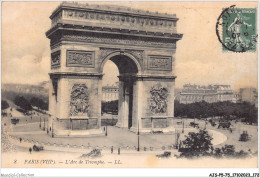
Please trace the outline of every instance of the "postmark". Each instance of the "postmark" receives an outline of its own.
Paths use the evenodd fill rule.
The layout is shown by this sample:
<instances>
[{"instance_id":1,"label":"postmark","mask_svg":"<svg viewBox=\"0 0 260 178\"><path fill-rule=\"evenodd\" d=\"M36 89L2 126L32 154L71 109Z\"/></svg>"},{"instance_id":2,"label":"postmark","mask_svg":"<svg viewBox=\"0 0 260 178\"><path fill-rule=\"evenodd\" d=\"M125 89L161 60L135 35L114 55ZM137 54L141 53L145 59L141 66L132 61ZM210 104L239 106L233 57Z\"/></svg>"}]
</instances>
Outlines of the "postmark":
<instances>
[{"instance_id":1,"label":"postmark","mask_svg":"<svg viewBox=\"0 0 260 178\"><path fill-rule=\"evenodd\" d=\"M257 42L256 25L256 14L257 10L254 8L238 8L237 9L235 5L233 5L228 8L225 8L222 12L218 18L216 26L216 33L220 42L221 42L223 47L222 49L225 53L225 51L241 52L252 52L256 51Z\"/></svg>"}]
</instances>

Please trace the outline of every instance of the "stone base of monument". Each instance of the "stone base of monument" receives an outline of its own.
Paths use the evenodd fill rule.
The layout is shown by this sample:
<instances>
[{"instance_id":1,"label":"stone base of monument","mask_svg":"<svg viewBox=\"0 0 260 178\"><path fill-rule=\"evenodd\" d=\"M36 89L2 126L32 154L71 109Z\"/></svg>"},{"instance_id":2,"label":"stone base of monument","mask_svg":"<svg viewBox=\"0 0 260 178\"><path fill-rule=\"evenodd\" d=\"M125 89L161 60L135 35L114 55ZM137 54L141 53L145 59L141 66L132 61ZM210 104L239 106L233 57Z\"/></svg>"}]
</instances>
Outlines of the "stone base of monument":
<instances>
[{"instance_id":1,"label":"stone base of monument","mask_svg":"<svg viewBox=\"0 0 260 178\"><path fill-rule=\"evenodd\" d=\"M87 137L104 136L105 134L105 133L103 129L92 129L88 130L61 130L55 131L54 136L55 137Z\"/></svg>"}]
</instances>

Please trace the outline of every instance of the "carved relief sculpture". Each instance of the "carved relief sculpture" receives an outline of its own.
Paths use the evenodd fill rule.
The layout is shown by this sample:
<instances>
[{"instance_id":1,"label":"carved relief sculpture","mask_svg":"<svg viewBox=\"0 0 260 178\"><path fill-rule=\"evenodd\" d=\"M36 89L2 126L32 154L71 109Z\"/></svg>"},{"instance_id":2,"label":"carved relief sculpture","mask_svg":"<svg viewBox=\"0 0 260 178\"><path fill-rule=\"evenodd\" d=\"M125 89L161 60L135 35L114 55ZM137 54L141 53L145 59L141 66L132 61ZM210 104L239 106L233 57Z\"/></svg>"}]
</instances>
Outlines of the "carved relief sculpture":
<instances>
[{"instance_id":1,"label":"carved relief sculpture","mask_svg":"<svg viewBox=\"0 0 260 178\"><path fill-rule=\"evenodd\" d=\"M94 67L94 52L90 51L76 51L68 50L67 53L67 66L70 67Z\"/></svg>"},{"instance_id":2,"label":"carved relief sculpture","mask_svg":"<svg viewBox=\"0 0 260 178\"><path fill-rule=\"evenodd\" d=\"M60 51L57 51L51 54L51 66L52 68L57 67L61 66L60 65Z\"/></svg>"},{"instance_id":3,"label":"carved relief sculpture","mask_svg":"<svg viewBox=\"0 0 260 178\"><path fill-rule=\"evenodd\" d=\"M70 34L72 35L65 35L63 36L63 40L68 41L76 41L93 43L112 44L121 44L125 45L142 46L152 46L161 47L174 48L175 50L176 46L174 43L170 42L169 43L166 39L159 41L160 40L152 41L137 39L124 39L110 38L106 37L100 38L93 36L86 36L76 35Z\"/></svg>"},{"instance_id":4,"label":"carved relief sculpture","mask_svg":"<svg viewBox=\"0 0 260 178\"><path fill-rule=\"evenodd\" d=\"M150 108L153 113L166 113L167 109L167 104L168 90L166 88L162 87L152 87L150 91L151 95L151 99Z\"/></svg>"},{"instance_id":5,"label":"carved relief sculpture","mask_svg":"<svg viewBox=\"0 0 260 178\"><path fill-rule=\"evenodd\" d=\"M89 105L89 95L87 86L84 84L74 84L74 87L73 85L71 93L70 110L70 114L71 116L82 115L86 113L88 113Z\"/></svg>"},{"instance_id":6,"label":"carved relief sculpture","mask_svg":"<svg viewBox=\"0 0 260 178\"><path fill-rule=\"evenodd\" d=\"M100 48L100 58L103 59L109 55L110 54L117 51L121 51L125 52L123 51L130 53L139 60L140 63L144 62L143 61L143 55L144 51L140 50L134 50L130 49L122 50L118 48Z\"/></svg>"},{"instance_id":7,"label":"carved relief sculpture","mask_svg":"<svg viewBox=\"0 0 260 178\"><path fill-rule=\"evenodd\" d=\"M116 48L100 48L100 58L103 59L109 55L110 54L121 49Z\"/></svg>"},{"instance_id":8,"label":"carved relief sculpture","mask_svg":"<svg viewBox=\"0 0 260 178\"><path fill-rule=\"evenodd\" d=\"M172 69L172 57L170 56L148 56L148 69L151 70L156 70L171 71Z\"/></svg>"},{"instance_id":9,"label":"carved relief sculpture","mask_svg":"<svg viewBox=\"0 0 260 178\"><path fill-rule=\"evenodd\" d=\"M117 15L113 13L116 13L112 11L108 13L107 12L108 9L102 9L106 11L102 12L90 12L87 10L83 11L77 10L64 10L64 18L76 20L83 20L88 19L94 21L102 21L102 23L105 23L112 22L116 25L120 25L122 23L133 28L136 27L144 27L148 28L155 27L160 29L164 29L173 30L175 29L171 27L176 27L176 20L177 22L176 16L172 15L169 15L168 18L170 20L161 20L152 16L146 18L140 17L135 17L138 15L143 15L138 12L130 11L129 10L128 15ZM52 20L52 24L54 24L59 23L57 19L53 18ZM153 15L150 13L145 13L147 15Z\"/></svg>"}]
</instances>

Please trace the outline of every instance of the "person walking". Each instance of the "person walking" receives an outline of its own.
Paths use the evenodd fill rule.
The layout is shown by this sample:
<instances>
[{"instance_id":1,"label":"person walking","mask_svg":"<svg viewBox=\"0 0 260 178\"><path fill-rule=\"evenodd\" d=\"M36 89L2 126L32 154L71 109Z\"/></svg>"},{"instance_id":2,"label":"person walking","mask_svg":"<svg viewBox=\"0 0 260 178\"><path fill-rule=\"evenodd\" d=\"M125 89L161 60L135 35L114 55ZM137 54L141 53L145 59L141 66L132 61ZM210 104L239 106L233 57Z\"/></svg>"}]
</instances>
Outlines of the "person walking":
<instances>
[{"instance_id":1,"label":"person walking","mask_svg":"<svg viewBox=\"0 0 260 178\"><path fill-rule=\"evenodd\" d=\"M21 136L19 140L20 140L20 144L22 140Z\"/></svg>"},{"instance_id":2,"label":"person walking","mask_svg":"<svg viewBox=\"0 0 260 178\"><path fill-rule=\"evenodd\" d=\"M228 129L230 130L230 133L232 133L232 128Z\"/></svg>"},{"instance_id":3,"label":"person walking","mask_svg":"<svg viewBox=\"0 0 260 178\"><path fill-rule=\"evenodd\" d=\"M113 145L111 148L111 155L113 152Z\"/></svg>"},{"instance_id":4,"label":"person walking","mask_svg":"<svg viewBox=\"0 0 260 178\"><path fill-rule=\"evenodd\" d=\"M118 155L120 155L120 147L118 147Z\"/></svg>"},{"instance_id":5,"label":"person walking","mask_svg":"<svg viewBox=\"0 0 260 178\"><path fill-rule=\"evenodd\" d=\"M30 155L32 151L32 150L31 146L29 149Z\"/></svg>"}]
</instances>

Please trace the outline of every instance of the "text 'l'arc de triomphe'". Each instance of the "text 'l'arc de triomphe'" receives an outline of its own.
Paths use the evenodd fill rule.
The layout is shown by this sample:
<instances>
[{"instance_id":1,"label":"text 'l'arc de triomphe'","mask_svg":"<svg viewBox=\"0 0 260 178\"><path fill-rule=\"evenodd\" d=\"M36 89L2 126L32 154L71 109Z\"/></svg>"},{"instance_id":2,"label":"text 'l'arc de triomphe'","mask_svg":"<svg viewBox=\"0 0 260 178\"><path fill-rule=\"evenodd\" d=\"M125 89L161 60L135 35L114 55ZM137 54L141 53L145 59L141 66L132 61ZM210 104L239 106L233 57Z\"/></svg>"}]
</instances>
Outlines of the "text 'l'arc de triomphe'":
<instances>
[{"instance_id":1,"label":"text 'l'arc de triomphe'","mask_svg":"<svg viewBox=\"0 0 260 178\"><path fill-rule=\"evenodd\" d=\"M174 115L174 92L175 78L174 71L176 46L176 42L182 38L182 34L177 34L176 25L178 19L175 14L163 14L133 9L126 7L82 4L71 2L64 2L54 10L50 17L52 24L51 28L46 32L46 36L50 39L51 53L50 91L49 94L49 111L51 116L48 122L48 127L49 135L54 132L55 136L77 136L96 135L103 134L103 127L101 127L101 108L103 67L107 60L113 61L117 66L119 70L119 113L117 127L127 128L135 132L139 129L142 132L160 131L167 132L174 131L173 123Z\"/></svg>"}]
</instances>

